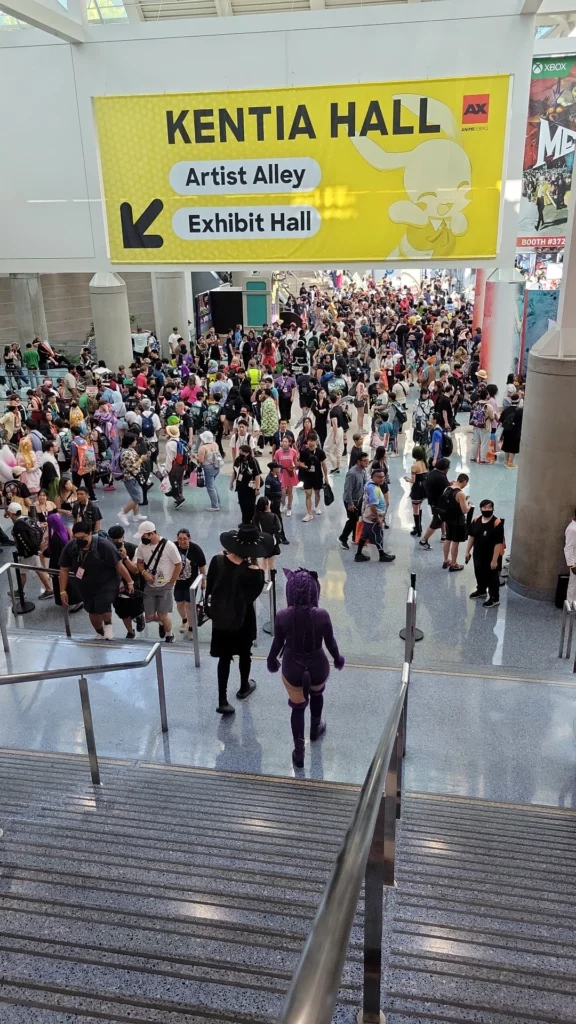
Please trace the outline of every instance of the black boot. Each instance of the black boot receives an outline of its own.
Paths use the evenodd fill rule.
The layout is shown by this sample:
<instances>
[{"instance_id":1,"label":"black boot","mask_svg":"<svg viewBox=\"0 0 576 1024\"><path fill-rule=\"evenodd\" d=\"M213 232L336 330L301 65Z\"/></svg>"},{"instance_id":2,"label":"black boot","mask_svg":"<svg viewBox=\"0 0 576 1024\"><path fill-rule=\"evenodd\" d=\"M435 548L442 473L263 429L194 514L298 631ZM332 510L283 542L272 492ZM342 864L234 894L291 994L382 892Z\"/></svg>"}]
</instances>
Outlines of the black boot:
<instances>
[{"instance_id":1,"label":"black boot","mask_svg":"<svg viewBox=\"0 0 576 1024\"><path fill-rule=\"evenodd\" d=\"M365 562L370 560L369 556L362 554L362 550L364 546L365 542L364 540L360 540L359 544L358 542L357 552L354 559L357 562Z\"/></svg>"},{"instance_id":2,"label":"black boot","mask_svg":"<svg viewBox=\"0 0 576 1024\"><path fill-rule=\"evenodd\" d=\"M297 768L303 768L304 764L305 745L304 732L304 724L305 708L292 708L291 719L291 723L294 745L292 756L293 765Z\"/></svg>"},{"instance_id":3,"label":"black boot","mask_svg":"<svg viewBox=\"0 0 576 1024\"><path fill-rule=\"evenodd\" d=\"M420 536L420 521L419 514L413 514L414 524L414 528L410 532L410 536Z\"/></svg>"}]
</instances>

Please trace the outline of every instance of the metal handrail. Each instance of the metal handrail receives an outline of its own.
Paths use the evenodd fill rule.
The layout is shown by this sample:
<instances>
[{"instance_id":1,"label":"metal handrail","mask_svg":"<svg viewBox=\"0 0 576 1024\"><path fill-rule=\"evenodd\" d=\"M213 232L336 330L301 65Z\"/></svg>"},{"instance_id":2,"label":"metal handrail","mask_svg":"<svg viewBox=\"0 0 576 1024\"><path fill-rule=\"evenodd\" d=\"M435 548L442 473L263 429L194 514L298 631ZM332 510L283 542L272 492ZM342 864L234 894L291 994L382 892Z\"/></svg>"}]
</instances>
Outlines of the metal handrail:
<instances>
[{"instance_id":1,"label":"metal handrail","mask_svg":"<svg viewBox=\"0 0 576 1024\"><path fill-rule=\"evenodd\" d=\"M564 654L564 649L566 626L568 621L568 634L566 646L566 660L570 657L571 652L574 624L574 619L576 615L576 602L570 602L566 599L563 605L561 630L559 652L558 657L562 658Z\"/></svg>"},{"instance_id":2,"label":"metal handrail","mask_svg":"<svg viewBox=\"0 0 576 1024\"><path fill-rule=\"evenodd\" d=\"M411 585L407 603L406 660L403 665L400 686L364 782L353 817L329 879L280 1015L278 1024L330 1024L333 1014L363 879L365 877L364 952L364 995L358 1021L375 1022L383 1019L380 1010L383 888L394 884L395 836L396 818L401 816L402 759L405 753L405 743L410 666L413 657L416 614L416 589Z\"/></svg>"},{"instance_id":3,"label":"metal handrail","mask_svg":"<svg viewBox=\"0 0 576 1024\"><path fill-rule=\"evenodd\" d=\"M81 701L92 782L97 785L101 784L94 733L88 686L86 676L134 669L148 666L155 658L162 733L168 732L164 678L162 658L162 643L156 642L145 657L136 661L120 662L109 665L99 665L77 666L70 668L47 670L40 669L32 672L3 674L0 680L0 685L9 685L39 680L44 681L49 679L79 677L79 684Z\"/></svg>"}]
</instances>

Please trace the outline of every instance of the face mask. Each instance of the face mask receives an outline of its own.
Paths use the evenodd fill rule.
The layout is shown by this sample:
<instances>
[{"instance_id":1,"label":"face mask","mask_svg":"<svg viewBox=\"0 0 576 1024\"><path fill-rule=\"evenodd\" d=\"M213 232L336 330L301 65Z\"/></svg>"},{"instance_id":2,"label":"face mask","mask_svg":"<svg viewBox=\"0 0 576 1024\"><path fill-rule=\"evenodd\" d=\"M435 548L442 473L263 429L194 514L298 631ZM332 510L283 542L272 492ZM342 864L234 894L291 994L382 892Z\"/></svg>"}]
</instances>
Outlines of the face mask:
<instances>
[{"instance_id":1,"label":"face mask","mask_svg":"<svg viewBox=\"0 0 576 1024\"><path fill-rule=\"evenodd\" d=\"M140 541L145 545L149 545L153 542L152 541L150 537L143 536Z\"/></svg>"},{"instance_id":2,"label":"face mask","mask_svg":"<svg viewBox=\"0 0 576 1024\"><path fill-rule=\"evenodd\" d=\"M77 543L80 548L85 549L87 548L90 542L86 539L77 539Z\"/></svg>"},{"instance_id":3,"label":"face mask","mask_svg":"<svg viewBox=\"0 0 576 1024\"><path fill-rule=\"evenodd\" d=\"M481 511L482 517L487 519L491 518L495 510L491 509L481 509Z\"/></svg>"}]
</instances>

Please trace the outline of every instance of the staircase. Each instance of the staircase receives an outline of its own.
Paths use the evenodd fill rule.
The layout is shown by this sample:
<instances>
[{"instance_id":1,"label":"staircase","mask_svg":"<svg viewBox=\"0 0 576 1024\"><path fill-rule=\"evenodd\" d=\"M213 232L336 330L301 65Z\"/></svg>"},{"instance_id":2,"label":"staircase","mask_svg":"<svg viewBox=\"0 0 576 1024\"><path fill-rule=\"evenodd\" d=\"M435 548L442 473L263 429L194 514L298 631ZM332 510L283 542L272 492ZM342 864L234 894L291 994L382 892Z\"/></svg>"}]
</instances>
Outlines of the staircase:
<instances>
[{"instance_id":1,"label":"staircase","mask_svg":"<svg viewBox=\"0 0 576 1024\"><path fill-rule=\"evenodd\" d=\"M0 995L0 1022L13 1024L271 1024L277 1016L358 795L356 788L101 758L102 788L92 787L85 757L0 750ZM576 976L575 923L576 813L414 794L404 796L397 852L397 888L386 896L384 1002L388 1024L573 1024L576 1020ZM340 1024L355 1022L362 986L362 909L359 905L334 1019Z\"/></svg>"},{"instance_id":2,"label":"staircase","mask_svg":"<svg viewBox=\"0 0 576 1024\"><path fill-rule=\"evenodd\" d=\"M105 1022L143 1024L263 1024L276 1018L356 801L356 788L101 759L102 789L92 787L86 758L2 750L0 757L0 897L0 1021L4 1024L93 1024ZM356 926L341 986L339 1011L350 1019L361 998L361 931Z\"/></svg>"},{"instance_id":3,"label":"staircase","mask_svg":"<svg viewBox=\"0 0 576 1024\"><path fill-rule=\"evenodd\" d=\"M388 943L385 1006L388 1024L478 1022L482 1024L573 1024L576 1019L576 894L573 882L576 865L576 812L488 803L456 798L412 795L403 800L400 839L397 852L397 890L389 896L385 936Z\"/></svg>"}]
</instances>

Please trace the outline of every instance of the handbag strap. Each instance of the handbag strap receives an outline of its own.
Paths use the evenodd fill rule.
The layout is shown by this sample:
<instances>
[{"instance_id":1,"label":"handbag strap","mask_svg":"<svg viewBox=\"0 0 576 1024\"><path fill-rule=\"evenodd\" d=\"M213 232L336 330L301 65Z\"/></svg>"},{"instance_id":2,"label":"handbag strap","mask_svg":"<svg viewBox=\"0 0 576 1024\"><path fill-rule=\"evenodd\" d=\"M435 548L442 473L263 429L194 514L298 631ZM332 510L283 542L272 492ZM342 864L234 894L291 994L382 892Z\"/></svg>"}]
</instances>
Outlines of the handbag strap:
<instances>
[{"instance_id":1,"label":"handbag strap","mask_svg":"<svg viewBox=\"0 0 576 1024\"><path fill-rule=\"evenodd\" d=\"M167 543L167 539L163 539L159 542L158 546L150 558L149 562L145 563L145 570L153 574L157 571L160 559ZM153 569L152 566L153 562L155 563Z\"/></svg>"}]
</instances>

